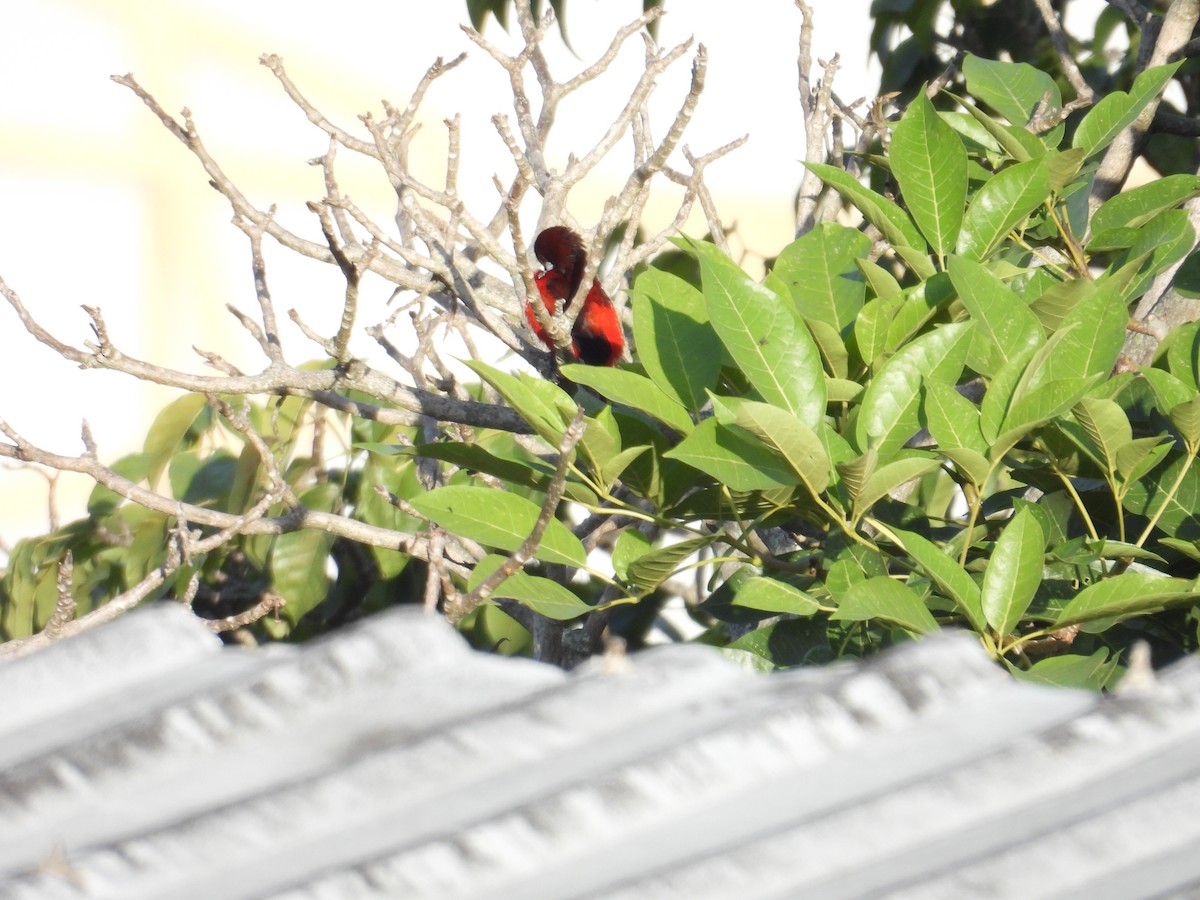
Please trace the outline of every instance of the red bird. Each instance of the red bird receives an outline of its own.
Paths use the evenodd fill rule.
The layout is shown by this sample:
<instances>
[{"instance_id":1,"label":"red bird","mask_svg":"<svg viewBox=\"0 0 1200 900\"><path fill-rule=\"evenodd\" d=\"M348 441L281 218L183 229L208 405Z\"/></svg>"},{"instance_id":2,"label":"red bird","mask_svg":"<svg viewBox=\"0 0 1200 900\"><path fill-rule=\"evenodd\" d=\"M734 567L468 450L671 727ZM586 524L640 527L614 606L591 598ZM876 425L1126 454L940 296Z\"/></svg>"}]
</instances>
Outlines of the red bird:
<instances>
[{"instance_id":1,"label":"red bird","mask_svg":"<svg viewBox=\"0 0 1200 900\"><path fill-rule=\"evenodd\" d=\"M570 305L578 289L586 267L587 257L581 237L570 229L562 226L554 226L541 231L534 243L534 255L545 268L534 277L544 307L553 315L557 313L557 301L564 301L564 310ZM593 280L572 330L572 351L575 358L588 365L616 366L621 357L624 347L624 337L615 308L597 279ZM555 345L538 322L530 299L526 301L525 312L527 321L538 338L553 352Z\"/></svg>"}]
</instances>

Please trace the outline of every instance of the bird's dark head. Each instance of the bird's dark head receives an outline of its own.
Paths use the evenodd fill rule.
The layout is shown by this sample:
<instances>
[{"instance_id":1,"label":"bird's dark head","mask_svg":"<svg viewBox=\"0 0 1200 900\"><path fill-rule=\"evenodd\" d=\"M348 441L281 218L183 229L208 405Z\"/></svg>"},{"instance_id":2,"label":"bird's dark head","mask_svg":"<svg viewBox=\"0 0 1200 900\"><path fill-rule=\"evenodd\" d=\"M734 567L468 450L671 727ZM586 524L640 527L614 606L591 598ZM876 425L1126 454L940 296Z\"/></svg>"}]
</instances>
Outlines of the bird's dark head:
<instances>
[{"instance_id":1,"label":"bird's dark head","mask_svg":"<svg viewBox=\"0 0 1200 900\"><path fill-rule=\"evenodd\" d=\"M573 298L579 287L586 265L586 254L581 237L572 230L564 226L553 226L542 231L534 241L534 253L539 262L549 270L544 283L556 299L569 301Z\"/></svg>"}]
</instances>

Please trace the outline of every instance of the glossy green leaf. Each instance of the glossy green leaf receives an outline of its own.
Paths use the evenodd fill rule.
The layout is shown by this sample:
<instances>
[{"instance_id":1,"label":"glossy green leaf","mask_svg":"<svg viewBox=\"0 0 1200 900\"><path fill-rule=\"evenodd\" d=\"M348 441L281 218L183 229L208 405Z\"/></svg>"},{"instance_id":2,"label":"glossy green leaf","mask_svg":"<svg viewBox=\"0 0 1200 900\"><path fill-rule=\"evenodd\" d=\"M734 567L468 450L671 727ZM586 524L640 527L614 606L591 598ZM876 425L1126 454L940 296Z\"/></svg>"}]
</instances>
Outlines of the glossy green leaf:
<instances>
[{"instance_id":1,"label":"glossy green leaf","mask_svg":"<svg viewBox=\"0 0 1200 900\"><path fill-rule=\"evenodd\" d=\"M1099 648L1089 656L1074 654L1068 654L1046 658L1038 661L1027 670L1013 669L1013 674L1022 681L1059 687L1089 690L1099 690L1103 686L1099 681L1107 670L1105 664L1108 658L1108 649Z\"/></svg>"},{"instance_id":2,"label":"glossy green leaf","mask_svg":"<svg viewBox=\"0 0 1200 900\"><path fill-rule=\"evenodd\" d=\"M867 481L875 470L878 460L878 453L875 448L871 448L862 454L852 459L837 464L836 468L841 478L842 483L854 504L857 504Z\"/></svg>"},{"instance_id":3,"label":"glossy green leaf","mask_svg":"<svg viewBox=\"0 0 1200 900\"><path fill-rule=\"evenodd\" d=\"M1171 441L1163 435L1132 440L1118 451L1116 462L1118 471L1124 481L1132 483L1141 480L1160 463L1170 451Z\"/></svg>"},{"instance_id":4,"label":"glossy green leaf","mask_svg":"<svg viewBox=\"0 0 1200 900\"><path fill-rule=\"evenodd\" d=\"M1171 374L1185 384L1194 388L1200 387L1200 321L1194 321L1179 326L1170 333L1167 355L1169 370Z\"/></svg>"},{"instance_id":5,"label":"glossy green leaf","mask_svg":"<svg viewBox=\"0 0 1200 900\"><path fill-rule=\"evenodd\" d=\"M1073 139L1073 146L1084 150L1089 157L1108 146L1120 132L1133 123L1143 109L1151 103L1157 94L1164 89L1182 62L1174 63L1145 70L1137 76L1130 92L1115 91L1104 96L1096 105L1091 108L1080 123Z\"/></svg>"},{"instance_id":6,"label":"glossy green leaf","mask_svg":"<svg viewBox=\"0 0 1200 900\"><path fill-rule=\"evenodd\" d=\"M857 441L861 449L877 447L881 461L886 461L920 429L921 386L926 379L954 383L961 372L970 340L970 326L963 322L941 327L911 342L881 367L864 394L856 426Z\"/></svg>"},{"instance_id":7,"label":"glossy green leaf","mask_svg":"<svg viewBox=\"0 0 1200 900\"><path fill-rule=\"evenodd\" d=\"M651 550L651 543L645 534L634 528L624 528L619 532L612 551L612 561L615 573L620 580L628 580L628 568L630 564Z\"/></svg>"},{"instance_id":8,"label":"glossy green leaf","mask_svg":"<svg viewBox=\"0 0 1200 900\"><path fill-rule=\"evenodd\" d=\"M1161 610L1176 603L1200 601L1200 596L1192 582L1177 578L1171 578L1140 572L1128 571L1092 584L1075 596L1063 609L1054 624L1058 627L1110 618L1121 620Z\"/></svg>"},{"instance_id":9,"label":"glossy green leaf","mask_svg":"<svg viewBox=\"0 0 1200 900\"><path fill-rule=\"evenodd\" d=\"M954 601L976 631L983 634L986 630L986 622L983 612L980 588L967 572L957 561L932 542L918 534L898 529L891 529L893 534L899 539L904 549L944 595Z\"/></svg>"},{"instance_id":10,"label":"glossy green leaf","mask_svg":"<svg viewBox=\"0 0 1200 900\"><path fill-rule=\"evenodd\" d=\"M991 178L974 196L964 218L958 242L958 253L972 260L983 260L1000 244L1004 237L1050 197L1051 189L1047 157L1042 157L1008 167Z\"/></svg>"},{"instance_id":11,"label":"glossy green leaf","mask_svg":"<svg viewBox=\"0 0 1200 900\"><path fill-rule=\"evenodd\" d=\"M1128 249L1117 257L1098 283L1115 286L1127 301L1142 296L1156 275L1183 259L1196 243L1196 233L1186 210L1168 210L1160 214L1146 224L1137 229Z\"/></svg>"},{"instance_id":12,"label":"glossy green leaf","mask_svg":"<svg viewBox=\"0 0 1200 900\"><path fill-rule=\"evenodd\" d=\"M962 68L969 92L985 102L1015 125L1025 126L1045 97L1051 110L1061 110L1062 100L1058 86L1050 75L1025 63L1013 63L984 59L968 53L963 61Z\"/></svg>"},{"instance_id":13,"label":"glossy green leaf","mask_svg":"<svg viewBox=\"0 0 1200 900\"><path fill-rule=\"evenodd\" d=\"M877 619L896 624L909 631L919 634L926 634L938 630L938 624L917 593L887 576L875 576L852 584L841 596L837 610L830 618L836 621L864 621Z\"/></svg>"},{"instance_id":14,"label":"glossy green leaf","mask_svg":"<svg viewBox=\"0 0 1200 900\"><path fill-rule=\"evenodd\" d=\"M684 435L693 428L692 419L683 405L663 392L652 380L631 370L576 364L568 364L561 367L562 375L576 383L590 388L611 401L640 411Z\"/></svg>"},{"instance_id":15,"label":"glossy green leaf","mask_svg":"<svg viewBox=\"0 0 1200 900\"><path fill-rule=\"evenodd\" d=\"M723 348L709 321L703 294L697 288L675 275L651 267L638 276L631 293L633 316L633 335L636 348L636 357L658 389L693 413L697 413L707 401L706 391L715 387L723 356Z\"/></svg>"},{"instance_id":16,"label":"glossy green leaf","mask_svg":"<svg viewBox=\"0 0 1200 900\"><path fill-rule=\"evenodd\" d=\"M556 448L559 444L576 408L574 403L567 394L551 382L524 374L516 376L476 360L467 360L465 364L498 392L510 406L524 418L539 436Z\"/></svg>"},{"instance_id":17,"label":"glossy green leaf","mask_svg":"<svg viewBox=\"0 0 1200 900\"><path fill-rule=\"evenodd\" d=\"M901 292L901 288L892 273L875 262L868 259L856 259L855 261L872 295L876 298L887 298L896 296Z\"/></svg>"},{"instance_id":18,"label":"glossy green leaf","mask_svg":"<svg viewBox=\"0 0 1200 900\"><path fill-rule=\"evenodd\" d=\"M670 545L649 550L628 564L626 572L626 581L640 591L647 594L674 574L685 562L691 556L716 541L717 535L686 539Z\"/></svg>"},{"instance_id":19,"label":"glossy green leaf","mask_svg":"<svg viewBox=\"0 0 1200 900\"><path fill-rule=\"evenodd\" d=\"M1124 342L1128 314L1121 299L1111 287L1098 285L1086 292L1066 316L1054 337L1058 340L1051 352L1047 352L1045 362L1037 367L1029 383L1030 387L1057 380L1109 374L1116 362Z\"/></svg>"},{"instance_id":20,"label":"glossy green leaf","mask_svg":"<svg viewBox=\"0 0 1200 900\"><path fill-rule=\"evenodd\" d=\"M680 461L710 475L718 482L736 491L760 490L799 484L799 478L793 468L778 454L763 446L758 440L721 425L713 417L702 421L684 440L663 455L667 458Z\"/></svg>"},{"instance_id":21,"label":"glossy green leaf","mask_svg":"<svg viewBox=\"0 0 1200 900\"><path fill-rule=\"evenodd\" d=\"M1093 217L1091 225L1093 234L1097 235L1114 228L1137 228L1147 223L1161 212L1178 207L1187 200L1200 194L1200 176L1183 174L1177 174L1163 177L1115 195L1100 206Z\"/></svg>"},{"instance_id":22,"label":"glossy green leaf","mask_svg":"<svg viewBox=\"0 0 1200 900\"><path fill-rule=\"evenodd\" d=\"M1015 125L998 122L974 105L956 97L958 101L972 118L995 140L1009 157L1019 163L1041 158L1046 155L1048 148L1037 136L1026 130L1023 125Z\"/></svg>"},{"instance_id":23,"label":"glossy green leaf","mask_svg":"<svg viewBox=\"0 0 1200 900\"><path fill-rule=\"evenodd\" d=\"M1165 414L1178 405L1189 401L1196 393L1193 388L1171 373L1155 368L1143 368L1141 372L1142 376L1151 386L1158 409Z\"/></svg>"},{"instance_id":24,"label":"glossy green leaf","mask_svg":"<svg viewBox=\"0 0 1200 900\"><path fill-rule=\"evenodd\" d=\"M1200 444L1200 395L1192 397L1189 401L1177 405L1170 410L1169 415L1172 422L1187 445L1194 447Z\"/></svg>"},{"instance_id":25,"label":"glossy green leaf","mask_svg":"<svg viewBox=\"0 0 1200 900\"><path fill-rule=\"evenodd\" d=\"M1067 378L1043 384L1022 396L1009 409L997 437L992 444L990 454L993 459L997 459L1023 437L1038 426L1064 413L1077 403L1102 377L1098 375L1090 378Z\"/></svg>"},{"instance_id":26,"label":"glossy green leaf","mask_svg":"<svg viewBox=\"0 0 1200 900\"><path fill-rule=\"evenodd\" d=\"M957 473L980 489L985 485L993 471L992 465L985 454L968 448L939 448L939 453L953 464Z\"/></svg>"},{"instance_id":27,"label":"glossy green leaf","mask_svg":"<svg viewBox=\"0 0 1200 900\"><path fill-rule=\"evenodd\" d=\"M1144 479L1132 485L1124 500L1125 509L1142 517L1158 516L1157 528L1159 533L1178 538L1190 538L1200 533L1200 465L1188 464L1189 460L1181 455L1174 455L1170 462L1151 479ZM1182 471L1185 465L1189 466L1186 472Z\"/></svg>"},{"instance_id":28,"label":"glossy green leaf","mask_svg":"<svg viewBox=\"0 0 1200 900\"><path fill-rule=\"evenodd\" d=\"M824 417L826 404L823 368L817 347L787 298L752 280L714 245L692 241L689 245L700 261L704 293L710 321L724 345L745 377L764 401L789 411L811 428L816 428Z\"/></svg>"},{"instance_id":29,"label":"glossy green leaf","mask_svg":"<svg viewBox=\"0 0 1200 900\"><path fill-rule=\"evenodd\" d=\"M1042 329L1036 317L1021 299L984 266L965 257L951 256L947 263L947 270L960 299L976 324L976 347L972 348L971 366L982 375L991 376L1004 364L1028 348L1042 343ZM985 342L983 350L975 349L981 341Z\"/></svg>"},{"instance_id":30,"label":"glossy green leaf","mask_svg":"<svg viewBox=\"0 0 1200 900\"><path fill-rule=\"evenodd\" d=\"M764 403L733 398L713 397L715 416L721 425L734 425L748 432L781 455L814 495L820 494L828 485L830 473L830 463L819 437L804 423L787 411Z\"/></svg>"},{"instance_id":31,"label":"glossy green leaf","mask_svg":"<svg viewBox=\"0 0 1200 900\"><path fill-rule=\"evenodd\" d=\"M294 626L300 619L323 601L328 596L331 581L327 568L330 552L336 536L325 531L306 529L279 535L273 540L270 558L272 589L286 601L280 615ZM313 510L331 511L340 498L340 488L337 484L327 483L312 488L299 497L301 503Z\"/></svg>"},{"instance_id":32,"label":"glossy green leaf","mask_svg":"<svg viewBox=\"0 0 1200 900\"><path fill-rule=\"evenodd\" d=\"M939 468L939 462L935 457L914 455L890 462L875 469L867 479L855 500L855 515L861 517L879 500L893 490L908 482L933 472Z\"/></svg>"},{"instance_id":33,"label":"glossy green leaf","mask_svg":"<svg viewBox=\"0 0 1200 900\"><path fill-rule=\"evenodd\" d=\"M956 133L937 115L924 90L919 90L901 119L893 128L890 161L908 210L935 253L942 258L953 250L961 227L967 190L967 153Z\"/></svg>"},{"instance_id":34,"label":"glossy green leaf","mask_svg":"<svg viewBox=\"0 0 1200 900\"><path fill-rule=\"evenodd\" d=\"M792 585L775 579L763 577L751 577L739 587L732 602L734 606L739 606L771 613L801 616L809 616L819 610L819 604L810 596Z\"/></svg>"},{"instance_id":35,"label":"glossy green leaf","mask_svg":"<svg viewBox=\"0 0 1200 900\"><path fill-rule=\"evenodd\" d=\"M528 499L506 491L470 485L448 485L412 499L410 503L418 512L452 533L488 546L511 552L517 550L532 532L540 513L540 507ZM562 522L552 518L548 523L535 555L544 562L579 567L585 565L586 555L581 543Z\"/></svg>"},{"instance_id":36,"label":"glossy green leaf","mask_svg":"<svg viewBox=\"0 0 1200 900\"><path fill-rule=\"evenodd\" d=\"M871 365L888 349L888 335L896 311L903 302L903 296L899 294L885 299L877 299L866 302L854 325L855 341L864 364Z\"/></svg>"},{"instance_id":37,"label":"glossy green leaf","mask_svg":"<svg viewBox=\"0 0 1200 900\"><path fill-rule=\"evenodd\" d=\"M987 445L980 428L980 413L978 407L959 393L955 387L938 381L927 381L924 385L924 412L928 429L942 450L962 448L971 450L979 454L987 454Z\"/></svg>"},{"instance_id":38,"label":"glossy green leaf","mask_svg":"<svg viewBox=\"0 0 1200 900\"><path fill-rule=\"evenodd\" d=\"M834 223L822 223L784 248L780 253L772 270L786 285L797 310L804 319L823 322L842 334L853 324L864 303L866 286L859 265L866 258L871 246L869 238L857 230Z\"/></svg>"},{"instance_id":39,"label":"glossy green leaf","mask_svg":"<svg viewBox=\"0 0 1200 900\"><path fill-rule=\"evenodd\" d=\"M564 586L548 578L528 574L519 570L501 582L490 594L490 599L508 599L516 601L547 618L558 621L567 621L592 612L593 608ZM472 590L498 569L506 562L506 558L498 555L487 555L476 565L468 580L467 589Z\"/></svg>"},{"instance_id":40,"label":"glossy green leaf","mask_svg":"<svg viewBox=\"0 0 1200 900\"><path fill-rule=\"evenodd\" d=\"M1027 610L1042 579L1045 539L1042 528L1035 516L1025 509L1017 511L1005 526L995 544L984 575L980 596L982 609L987 623L1001 635L1010 634Z\"/></svg>"},{"instance_id":41,"label":"glossy green leaf","mask_svg":"<svg viewBox=\"0 0 1200 900\"><path fill-rule=\"evenodd\" d=\"M923 252L926 248L925 240L909 216L896 204L861 184L844 170L827 164L806 163L806 167L858 208L869 222L877 227L886 239L894 245L904 244Z\"/></svg>"},{"instance_id":42,"label":"glossy green leaf","mask_svg":"<svg viewBox=\"0 0 1200 900\"><path fill-rule=\"evenodd\" d=\"M1099 463L1109 471L1116 471L1119 452L1132 441L1132 429L1124 410L1115 402L1106 398L1090 398L1084 397L1074 408L1073 412L1076 420L1086 433L1097 454Z\"/></svg>"},{"instance_id":43,"label":"glossy green leaf","mask_svg":"<svg viewBox=\"0 0 1200 900\"><path fill-rule=\"evenodd\" d=\"M1077 304L1097 290L1095 282L1089 279L1077 278L1062 282L1054 282L1031 301L1029 307L1047 332L1053 332L1060 329L1065 318Z\"/></svg>"},{"instance_id":44,"label":"glossy green leaf","mask_svg":"<svg viewBox=\"0 0 1200 900\"><path fill-rule=\"evenodd\" d=\"M159 412L149 430L142 450L146 463L146 478L153 487L172 459L178 446L201 414L207 409L208 399L202 394L189 393L171 402Z\"/></svg>"}]
</instances>

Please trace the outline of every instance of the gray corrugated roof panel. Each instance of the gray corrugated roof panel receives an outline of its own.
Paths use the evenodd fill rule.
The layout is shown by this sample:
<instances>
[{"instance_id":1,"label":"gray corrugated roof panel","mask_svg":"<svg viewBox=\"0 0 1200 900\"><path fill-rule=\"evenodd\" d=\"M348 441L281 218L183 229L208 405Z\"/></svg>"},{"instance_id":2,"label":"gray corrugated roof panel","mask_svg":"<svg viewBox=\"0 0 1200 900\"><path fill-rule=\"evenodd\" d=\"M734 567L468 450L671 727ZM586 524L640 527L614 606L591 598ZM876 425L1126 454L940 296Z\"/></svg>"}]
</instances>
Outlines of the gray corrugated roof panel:
<instances>
[{"instance_id":1,"label":"gray corrugated roof panel","mask_svg":"<svg viewBox=\"0 0 1200 900\"><path fill-rule=\"evenodd\" d=\"M141 898L622 897L1053 896L1130 896L1192 891L1200 881L1200 660L1176 664L1148 693L1116 699L1013 682L966 635L938 635L867 662L761 676L741 670L707 647L675 646L593 663L570 675L532 663L472 653L443 622L407 608L385 613L307 645L225 649L180 607L153 606L32 656L0 665L0 695L14 712L0 720L0 898Z\"/></svg>"}]
</instances>

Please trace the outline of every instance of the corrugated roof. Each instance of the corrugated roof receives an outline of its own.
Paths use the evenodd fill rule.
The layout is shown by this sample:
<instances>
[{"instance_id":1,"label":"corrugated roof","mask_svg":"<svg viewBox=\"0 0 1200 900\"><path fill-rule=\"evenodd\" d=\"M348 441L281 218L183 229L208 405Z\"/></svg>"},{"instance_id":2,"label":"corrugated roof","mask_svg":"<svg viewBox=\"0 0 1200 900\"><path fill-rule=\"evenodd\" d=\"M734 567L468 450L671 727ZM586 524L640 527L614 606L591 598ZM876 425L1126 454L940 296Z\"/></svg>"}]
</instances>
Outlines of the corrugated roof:
<instances>
[{"instance_id":1,"label":"corrugated roof","mask_svg":"<svg viewBox=\"0 0 1200 900\"><path fill-rule=\"evenodd\" d=\"M904 646L867 663L758 675L741 670L707 647L673 646L591 663L571 675L530 662L473 653L442 621L406 608L382 614L307 645L226 649L182 608L163 603L0 668L0 898L378 898L761 897L1188 896L1200 891L1200 660L1183 660L1139 694L1110 698L1014 682L990 662L969 636L946 634Z\"/></svg>"}]
</instances>

